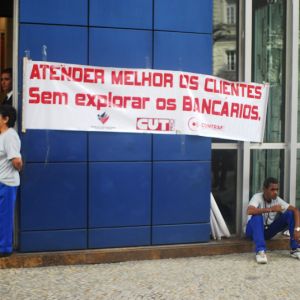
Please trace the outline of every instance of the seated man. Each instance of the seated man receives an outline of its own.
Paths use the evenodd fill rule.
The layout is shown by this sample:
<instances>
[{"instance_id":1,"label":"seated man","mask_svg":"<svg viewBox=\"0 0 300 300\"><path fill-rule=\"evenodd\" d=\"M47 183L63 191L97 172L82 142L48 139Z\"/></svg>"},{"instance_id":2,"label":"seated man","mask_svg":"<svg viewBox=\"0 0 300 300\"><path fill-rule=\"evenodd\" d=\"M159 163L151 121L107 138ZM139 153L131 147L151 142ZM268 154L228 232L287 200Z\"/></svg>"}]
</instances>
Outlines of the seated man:
<instances>
[{"instance_id":1,"label":"seated man","mask_svg":"<svg viewBox=\"0 0 300 300\"><path fill-rule=\"evenodd\" d=\"M254 194L249 203L247 211L248 219L246 230L246 236L254 241L256 249L256 259L257 263L267 263L266 248L265 240L270 239L280 232L287 228L289 229L290 239L291 256L300 260L300 247L299 243L300 233L300 214L298 209L287 203L277 195L278 193L278 180L271 177L266 179L263 185L263 192Z\"/></svg>"}]
</instances>

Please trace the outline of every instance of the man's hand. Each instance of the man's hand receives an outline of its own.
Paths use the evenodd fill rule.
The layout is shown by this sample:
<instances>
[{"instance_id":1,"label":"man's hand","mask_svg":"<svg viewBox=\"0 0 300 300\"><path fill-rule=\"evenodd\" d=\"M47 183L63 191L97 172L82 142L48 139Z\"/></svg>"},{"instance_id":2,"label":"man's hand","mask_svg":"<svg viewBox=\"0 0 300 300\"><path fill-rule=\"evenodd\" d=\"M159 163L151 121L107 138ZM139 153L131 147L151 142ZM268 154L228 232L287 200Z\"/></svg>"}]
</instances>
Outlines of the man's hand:
<instances>
[{"instance_id":1,"label":"man's hand","mask_svg":"<svg viewBox=\"0 0 300 300\"><path fill-rule=\"evenodd\" d=\"M280 205L275 205L271 207L271 211L274 212L281 212L285 209Z\"/></svg>"},{"instance_id":2,"label":"man's hand","mask_svg":"<svg viewBox=\"0 0 300 300\"><path fill-rule=\"evenodd\" d=\"M295 224L294 226L295 228L300 227L300 213L298 209L298 208L295 207L291 205L289 205L288 210L293 211ZM294 229L293 235L295 240L299 242L298 243L300 242L300 231L295 231Z\"/></svg>"},{"instance_id":3,"label":"man's hand","mask_svg":"<svg viewBox=\"0 0 300 300\"><path fill-rule=\"evenodd\" d=\"M294 239L299 242L298 243L300 242L300 231L294 231Z\"/></svg>"},{"instance_id":4,"label":"man's hand","mask_svg":"<svg viewBox=\"0 0 300 300\"><path fill-rule=\"evenodd\" d=\"M21 158L17 157L19 158L13 158L11 161L14 168L20 172L21 171L23 166L23 162Z\"/></svg>"}]
</instances>

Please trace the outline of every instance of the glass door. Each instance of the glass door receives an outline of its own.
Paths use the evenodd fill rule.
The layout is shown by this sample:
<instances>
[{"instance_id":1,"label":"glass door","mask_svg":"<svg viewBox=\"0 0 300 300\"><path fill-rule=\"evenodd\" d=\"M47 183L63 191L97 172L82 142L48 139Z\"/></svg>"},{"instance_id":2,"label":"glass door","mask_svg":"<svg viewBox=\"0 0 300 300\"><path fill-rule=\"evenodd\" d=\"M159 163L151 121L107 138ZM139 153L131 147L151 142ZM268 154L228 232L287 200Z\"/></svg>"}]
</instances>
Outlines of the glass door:
<instances>
[{"instance_id":1,"label":"glass door","mask_svg":"<svg viewBox=\"0 0 300 300\"><path fill-rule=\"evenodd\" d=\"M219 139L212 139L212 165L211 169L212 183L212 193L229 229L231 234L236 234L237 200L237 161L238 143L234 141ZM214 0L213 5L213 75L233 81L238 81L238 50L237 37L238 17L238 0Z\"/></svg>"},{"instance_id":2,"label":"glass door","mask_svg":"<svg viewBox=\"0 0 300 300\"><path fill-rule=\"evenodd\" d=\"M286 51L286 0L281 0L273 1L253 0L253 16L252 23L253 27L252 72L252 81L260 83L267 82L270 84L270 90L264 139L264 143L260 145L251 144L250 197L256 192L261 190L264 179L270 176L275 177L280 180L281 194L283 196L284 176L284 167L285 118L286 108L285 97L286 65L285 61Z\"/></svg>"}]
</instances>

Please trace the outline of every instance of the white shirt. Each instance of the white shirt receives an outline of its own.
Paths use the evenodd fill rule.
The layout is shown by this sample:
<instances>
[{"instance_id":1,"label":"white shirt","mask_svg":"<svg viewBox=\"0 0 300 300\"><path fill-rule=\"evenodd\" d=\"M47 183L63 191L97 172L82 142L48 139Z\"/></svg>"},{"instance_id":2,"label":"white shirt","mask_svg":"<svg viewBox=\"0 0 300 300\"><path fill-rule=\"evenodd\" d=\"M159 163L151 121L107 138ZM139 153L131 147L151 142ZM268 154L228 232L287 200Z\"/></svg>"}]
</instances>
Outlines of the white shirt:
<instances>
[{"instance_id":1,"label":"white shirt","mask_svg":"<svg viewBox=\"0 0 300 300\"><path fill-rule=\"evenodd\" d=\"M279 197L278 198L278 195L276 199L272 199L270 203L264 200L263 196L263 192L254 194L249 203L248 206L253 206L257 208L269 208L273 206L278 205L282 206L283 210L281 211L284 212L288 209L289 205L289 204ZM264 223L266 225L270 225L275 219L279 213L277 212L270 212L266 213L263 213ZM252 215L248 215L248 221L251 219Z\"/></svg>"},{"instance_id":2,"label":"white shirt","mask_svg":"<svg viewBox=\"0 0 300 300\"><path fill-rule=\"evenodd\" d=\"M13 90L9 92L9 94L8 92L6 96L8 100L13 94Z\"/></svg>"}]
</instances>

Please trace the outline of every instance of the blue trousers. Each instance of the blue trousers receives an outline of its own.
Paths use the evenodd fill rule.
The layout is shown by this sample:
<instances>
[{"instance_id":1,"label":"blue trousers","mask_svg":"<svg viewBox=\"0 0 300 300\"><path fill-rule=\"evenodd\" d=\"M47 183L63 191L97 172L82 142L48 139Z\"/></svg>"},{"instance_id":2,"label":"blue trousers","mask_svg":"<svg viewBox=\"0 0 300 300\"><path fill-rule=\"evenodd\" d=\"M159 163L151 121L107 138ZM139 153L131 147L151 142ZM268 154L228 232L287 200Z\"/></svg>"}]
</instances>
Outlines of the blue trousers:
<instances>
[{"instance_id":1,"label":"blue trousers","mask_svg":"<svg viewBox=\"0 0 300 300\"><path fill-rule=\"evenodd\" d=\"M291 249L299 248L297 241L293 238L294 234L294 230L295 224L293 211L288 210L284 213L279 215L279 217L270 225L268 225L268 229L265 229L264 226L263 215L253 215L247 224L246 231L246 236L254 241L256 250L256 252L263 250L266 251L266 244L265 240L268 240L275 236L278 233L288 228L290 235L290 245Z\"/></svg>"},{"instance_id":2,"label":"blue trousers","mask_svg":"<svg viewBox=\"0 0 300 300\"><path fill-rule=\"evenodd\" d=\"M13 250L13 239L14 217L14 212L16 199L16 195L17 187L8 186L0 183L0 253L11 253Z\"/></svg>"}]
</instances>

